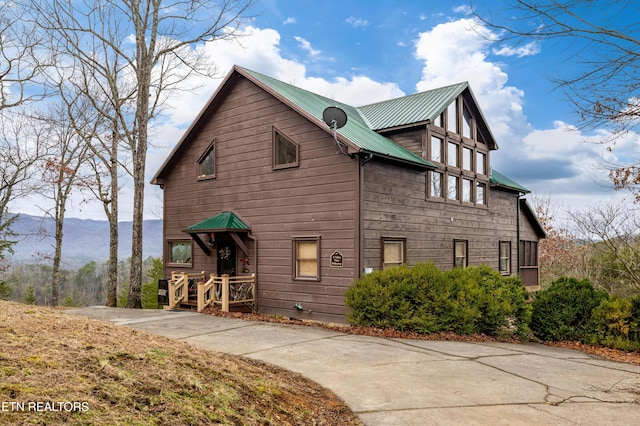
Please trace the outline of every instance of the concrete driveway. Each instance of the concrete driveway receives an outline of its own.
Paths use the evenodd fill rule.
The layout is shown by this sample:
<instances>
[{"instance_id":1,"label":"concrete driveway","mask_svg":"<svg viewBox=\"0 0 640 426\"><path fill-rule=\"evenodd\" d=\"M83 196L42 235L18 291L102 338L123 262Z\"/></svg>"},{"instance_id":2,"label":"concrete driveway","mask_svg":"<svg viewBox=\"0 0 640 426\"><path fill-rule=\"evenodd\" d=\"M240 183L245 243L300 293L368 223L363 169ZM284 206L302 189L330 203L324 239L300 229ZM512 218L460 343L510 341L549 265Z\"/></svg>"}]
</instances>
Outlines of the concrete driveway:
<instances>
[{"instance_id":1,"label":"concrete driveway","mask_svg":"<svg viewBox=\"0 0 640 426\"><path fill-rule=\"evenodd\" d=\"M584 353L534 344L472 343L391 339L351 335L315 327L275 324L217 317L188 312L153 310L130 310L101 307L87 307L69 312L147 331L208 349L256 359L300 373L331 390L345 401L366 425L613 425L640 425L640 367L598 359Z\"/></svg>"}]
</instances>

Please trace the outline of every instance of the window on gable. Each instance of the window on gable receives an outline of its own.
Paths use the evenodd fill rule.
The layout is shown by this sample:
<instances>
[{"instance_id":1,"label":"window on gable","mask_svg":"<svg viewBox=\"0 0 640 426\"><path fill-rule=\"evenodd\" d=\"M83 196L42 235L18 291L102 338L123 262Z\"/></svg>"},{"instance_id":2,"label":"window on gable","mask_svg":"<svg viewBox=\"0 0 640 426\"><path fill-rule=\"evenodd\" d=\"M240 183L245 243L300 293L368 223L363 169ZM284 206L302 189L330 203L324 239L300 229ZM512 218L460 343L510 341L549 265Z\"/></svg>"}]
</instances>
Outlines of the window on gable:
<instances>
[{"instance_id":1,"label":"window on gable","mask_svg":"<svg viewBox=\"0 0 640 426\"><path fill-rule=\"evenodd\" d=\"M454 242L454 267L461 267L463 268L468 266L468 240L460 240L456 239Z\"/></svg>"},{"instance_id":2,"label":"window on gable","mask_svg":"<svg viewBox=\"0 0 640 426\"><path fill-rule=\"evenodd\" d=\"M448 107L446 112L447 130L454 133L457 133L457 111L456 107L457 101L453 101Z\"/></svg>"},{"instance_id":3,"label":"window on gable","mask_svg":"<svg viewBox=\"0 0 640 426\"><path fill-rule=\"evenodd\" d=\"M405 263L406 239L402 238L383 238L383 269L387 269L393 267L401 266Z\"/></svg>"},{"instance_id":4,"label":"window on gable","mask_svg":"<svg viewBox=\"0 0 640 426\"><path fill-rule=\"evenodd\" d=\"M447 163L449 166L458 167L459 167L459 145L455 143L451 142L448 143Z\"/></svg>"},{"instance_id":5,"label":"window on gable","mask_svg":"<svg viewBox=\"0 0 640 426\"><path fill-rule=\"evenodd\" d=\"M440 138L433 136L431 138L431 151L430 160L436 162L442 162L442 152L443 140Z\"/></svg>"},{"instance_id":6,"label":"window on gable","mask_svg":"<svg viewBox=\"0 0 640 426\"><path fill-rule=\"evenodd\" d=\"M486 154L481 152L477 152L476 157L476 172L479 174L485 175L487 174L486 169Z\"/></svg>"},{"instance_id":7,"label":"window on gable","mask_svg":"<svg viewBox=\"0 0 640 426\"><path fill-rule=\"evenodd\" d=\"M473 169L472 167L473 159L473 150L467 147L463 147L463 169L470 171L474 170Z\"/></svg>"},{"instance_id":8,"label":"window on gable","mask_svg":"<svg viewBox=\"0 0 640 426\"><path fill-rule=\"evenodd\" d=\"M434 126L441 127L443 127L443 122L442 113L435 118L433 122Z\"/></svg>"},{"instance_id":9,"label":"window on gable","mask_svg":"<svg viewBox=\"0 0 640 426\"><path fill-rule=\"evenodd\" d=\"M463 137L471 139L472 137L472 124L471 115L465 105L463 108L462 135Z\"/></svg>"},{"instance_id":10,"label":"window on gable","mask_svg":"<svg viewBox=\"0 0 640 426\"><path fill-rule=\"evenodd\" d=\"M273 168L283 168L298 166L298 145L294 142L276 130L274 128L273 137Z\"/></svg>"},{"instance_id":11,"label":"window on gable","mask_svg":"<svg viewBox=\"0 0 640 426\"><path fill-rule=\"evenodd\" d=\"M215 143L212 142L204 153L198 161L198 178L204 178L215 177Z\"/></svg>"},{"instance_id":12,"label":"window on gable","mask_svg":"<svg viewBox=\"0 0 640 426\"><path fill-rule=\"evenodd\" d=\"M294 237L293 242L294 262L293 275L293 279L310 280L320 281L320 266L319 262L320 258L320 237Z\"/></svg>"},{"instance_id":13,"label":"window on gable","mask_svg":"<svg viewBox=\"0 0 640 426\"><path fill-rule=\"evenodd\" d=\"M511 241L499 241L499 270L502 275L510 275L511 271Z\"/></svg>"}]
</instances>

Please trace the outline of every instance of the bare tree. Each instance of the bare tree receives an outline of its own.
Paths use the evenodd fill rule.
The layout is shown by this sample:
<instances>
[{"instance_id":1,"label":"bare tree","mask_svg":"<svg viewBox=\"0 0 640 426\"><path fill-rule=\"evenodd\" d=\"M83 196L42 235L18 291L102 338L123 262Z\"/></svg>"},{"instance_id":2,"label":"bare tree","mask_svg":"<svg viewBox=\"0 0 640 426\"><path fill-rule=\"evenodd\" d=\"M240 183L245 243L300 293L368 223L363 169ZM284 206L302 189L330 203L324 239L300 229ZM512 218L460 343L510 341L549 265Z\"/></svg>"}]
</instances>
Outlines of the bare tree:
<instances>
[{"instance_id":1,"label":"bare tree","mask_svg":"<svg viewBox=\"0 0 640 426\"><path fill-rule=\"evenodd\" d=\"M73 190L93 187L93 181L88 177L82 175L82 170L86 163L89 146L84 142L67 116L65 106L54 106L42 122L47 130L47 134L53 145L51 155L46 158L42 167L42 179L45 184L45 196L53 201L53 208L45 213L52 217L55 223L54 248L51 287L51 304L56 307L59 302L59 293L60 269L62 257L63 230L68 201Z\"/></svg>"},{"instance_id":2,"label":"bare tree","mask_svg":"<svg viewBox=\"0 0 640 426\"><path fill-rule=\"evenodd\" d=\"M119 133L131 156L130 169L133 181L134 195L133 227L130 287L127 308L141 308L142 264L142 236L146 156L148 147L149 126L162 112L171 93L184 88L185 81L191 74L214 75L215 67L196 51L197 45L217 39L234 38L252 0L189 1L133 0L58 1L32 0L34 19L50 36L55 46L82 63L88 71L101 75L110 86L107 95L111 97L111 116L116 118ZM122 86L122 78L130 82L131 92L121 93L117 88ZM118 69L111 68L116 62L122 65Z\"/></svg>"},{"instance_id":3,"label":"bare tree","mask_svg":"<svg viewBox=\"0 0 640 426\"><path fill-rule=\"evenodd\" d=\"M597 284L611 292L636 293L640 292L640 235L638 231L640 227L640 210L621 203L609 202L590 206L584 209L571 211L570 218L580 239L589 243L593 249L591 261L598 270Z\"/></svg>"},{"instance_id":4,"label":"bare tree","mask_svg":"<svg viewBox=\"0 0 640 426\"><path fill-rule=\"evenodd\" d=\"M552 39L561 43L566 60L578 65L571 70L572 74L548 76L563 90L579 115L585 129L605 128L610 130L610 135L601 141L611 151L619 137L638 131L640 124L640 100L638 70L640 66L640 35L637 17L639 12L638 3L633 1L612 1L572 0L568 1L548 0L509 0L503 4L504 9L488 11L477 8L474 13L481 23L494 29L504 43L528 43ZM629 188L640 202L640 166L636 163L610 165L610 177L617 189Z\"/></svg>"}]
</instances>

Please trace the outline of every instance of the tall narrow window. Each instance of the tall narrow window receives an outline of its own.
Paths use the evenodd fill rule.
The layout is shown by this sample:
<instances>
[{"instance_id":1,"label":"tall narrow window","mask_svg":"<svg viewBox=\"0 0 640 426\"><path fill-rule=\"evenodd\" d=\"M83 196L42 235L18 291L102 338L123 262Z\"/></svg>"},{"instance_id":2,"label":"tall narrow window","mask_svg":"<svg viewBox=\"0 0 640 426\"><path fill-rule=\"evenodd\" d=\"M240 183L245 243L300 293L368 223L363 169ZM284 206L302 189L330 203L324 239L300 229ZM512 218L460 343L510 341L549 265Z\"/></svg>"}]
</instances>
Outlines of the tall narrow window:
<instances>
[{"instance_id":1,"label":"tall narrow window","mask_svg":"<svg viewBox=\"0 0 640 426\"><path fill-rule=\"evenodd\" d=\"M459 167L459 145L455 143L451 142L448 143L447 163L449 166L458 167Z\"/></svg>"},{"instance_id":2,"label":"tall narrow window","mask_svg":"<svg viewBox=\"0 0 640 426\"><path fill-rule=\"evenodd\" d=\"M319 257L320 259L320 237L299 237L293 239L294 263L293 278L297 279L320 280Z\"/></svg>"},{"instance_id":3,"label":"tall narrow window","mask_svg":"<svg viewBox=\"0 0 640 426\"><path fill-rule=\"evenodd\" d=\"M462 201L471 203L472 201L472 191L473 181L469 179L463 178L462 181Z\"/></svg>"},{"instance_id":4,"label":"tall narrow window","mask_svg":"<svg viewBox=\"0 0 640 426\"><path fill-rule=\"evenodd\" d=\"M198 159L198 177L201 178L215 177L215 143L211 143L207 149L202 156Z\"/></svg>"},{"instance_id":5,"label":"tall narrow window","mask_svg":"<svg viewBox=\"0 0 640 426\"><path fill-rule=\"evenodd\" d=\"M459 200L459 194L458 183L459 179L457 176L449 175L447 177L447 198L450 200Z\"/></svg>"},{"instance_id":6,"label":"tall narrow window","mask_svg":"<svg viewBox=\"0 0 640 426\"><path fill-rule=\"evenodd\" d=\"M510 275L511 271L511 241L499 241L499 270L502 275Z\"/></svg>"},{"instance_id":7,"label":"tall narrow window","mask_svg":"<svg viewBox=\"0 0 640 426\"><path fill-rule=\"evenodd\" d=\"M433 136L432 135L431 142L431 155L430 157L431 161L438 162L442 162L442 152L443 140L440 138Z\"/></svg>"},{"instance_id":8,"label":"tall narrow window","mask_svg":"<svg viewBox=\"0 0 640 426\"><path fill-rule=\"evenodd\" d=\"M453 101L448 107L446 113L447 111L447 130L451 132L457 133L457 118L456 101Z\"/></svg>"},{"instance_id":9,"label":"tall narrow window","mask_svg":"<svg viewBox=\"0 0 640 426\"><path fill-rule=\"evenodd\" d=\"M298 166L298 145L274 129L273 136L273 168L283 168Z\"/></svg>"},{"instance_id":10,"label":"tall narrow window","mask_svg":"<svg viewBox=\"0 0 640 426\"><path fill-rule=\"evenodd\" d=\"M439 172L433 171L431 173L431 191L430 195L433 197L437 197L442 198L443 196L443 174Z\"/></svg>"},{"instance_id":11,"label":"tall narrow window","mask_svg":"<svg viewBox=\"0 0 640 426\"><path fill-rule=\"evenodd\" d=\"M383 269L387 269L389 268L403 265L405 262L405 252L406 240L402 238L383 238Z\"/></svg>"},{"instance_id":12,"label":"tall narrow window","mask_svg":"<svg viewBox=\"0 0 640 426\"><path fill-rule=\"evenodd\" d=\"M463 137L471 139L472 137L471 131L472 127L471 122L471 115L465 105L463 108L462 135Z\"/></svg>"},{"instance_id":13,"label":"tall narrow window","mask_svg":"<svg viewBox=\"0 0 640 426\"><path fill-rule=\"evenodd\" d=\"M454 267L463 267L463 268L468 266L468 240L459 240L455 239L454 242Z\"/></svg>"},{"instance_id":14,"label":"tall narrow window","mask_svg":"<svg viewBox=\"0 0 640 426\"><path fill-rule=\"evenodd\" d=\"M467 147L463 147L463 169L465 170L472 171L473 169L473 150Z\"/></svg>"},{"instance_id":15,"label":"tall narrow window","mask_svg":"<svg viewBox=\"0 0 640 426\"><path fill-rule=\"evenodd\" d=\"M486 165L486 154L481 152L477 152L476 157L476 172L479 174L485 175L487 174Z\"/></svg>"},{"instance_id":16,"label":"tall narrow window","mask_svg":"<svg viewBox=\"0 0 640 426\"><path fill-rule=\"evenodd\" d=\"M477 182L476 185L476 204L481 205L486 205L486 185L485 183Z\"/></svg>"}]
</instances>

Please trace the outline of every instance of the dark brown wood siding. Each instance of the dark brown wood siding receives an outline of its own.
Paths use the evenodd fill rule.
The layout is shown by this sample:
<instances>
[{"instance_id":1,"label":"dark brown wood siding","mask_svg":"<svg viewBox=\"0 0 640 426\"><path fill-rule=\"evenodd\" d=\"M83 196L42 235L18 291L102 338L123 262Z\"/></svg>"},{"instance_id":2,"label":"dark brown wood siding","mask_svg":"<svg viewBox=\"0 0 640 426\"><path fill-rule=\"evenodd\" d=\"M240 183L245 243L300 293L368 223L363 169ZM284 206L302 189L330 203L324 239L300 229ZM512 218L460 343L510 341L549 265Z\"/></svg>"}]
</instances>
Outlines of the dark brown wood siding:
<instances>
[{"instance_id":1,"label":"dark brown wood siding","mask_svg":"<svg viewBox=\"0 0 640 426\"><path fill-rule=\"evenodd\" d=\"M426 197L426 173L411 171L372 161L364 165L363 202L363 268L382 268L382 237L401 237L407 240L407 260L409 264L431 261L443 269L452 269L454 258L454 239L468 240L469 265L486 264L497 270L499 265L499 241L510 241L512 250L511 259L511 274L517 273L517 198L515 193L490 187L487 207L469 205L441 200L437 201ZM529 225L523 234L528 236L533 230ZM527 223L525 218L520 223Z\"/></svg>"},{"instance_id":2,"label":"dark brown wood siding","mask_svg":"<svg viewBox=\"0 0 640 426\"><path fill-rule=\"evenodd\" d=\"M244 78L239 78L215 111L184 146L172 161L174 165L164 180L165 241L188 238L183 231L186 227L225 211L233 211L249 225L258 245L258 261L250 259L249 269L258 276L258 307L261 312L329 321L345 321L344 293L358 275L359 266L358 245L359 162L339 153L330 133L313 124L286 105ZM299 281L292 278L292 238L321 236L320 281ZM299 167L276 170L272 166L272 138L274 126L299 146ZM215 142L216 160L215 179L198 180L196 162L213 140ZM193 249L193 266L187 270L214 272L216 267L215 253L207 257L195 243ZM340 268L330 267L330 255L337 250L344 256L344 266ZM293 307L298 302L305 308L301 313ZM166 275L176 268L166 266Z\"/></svg>"}]
</instances>

